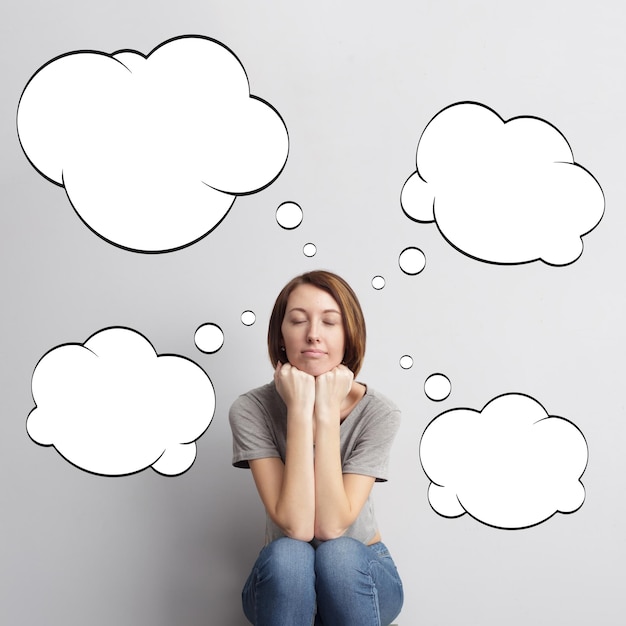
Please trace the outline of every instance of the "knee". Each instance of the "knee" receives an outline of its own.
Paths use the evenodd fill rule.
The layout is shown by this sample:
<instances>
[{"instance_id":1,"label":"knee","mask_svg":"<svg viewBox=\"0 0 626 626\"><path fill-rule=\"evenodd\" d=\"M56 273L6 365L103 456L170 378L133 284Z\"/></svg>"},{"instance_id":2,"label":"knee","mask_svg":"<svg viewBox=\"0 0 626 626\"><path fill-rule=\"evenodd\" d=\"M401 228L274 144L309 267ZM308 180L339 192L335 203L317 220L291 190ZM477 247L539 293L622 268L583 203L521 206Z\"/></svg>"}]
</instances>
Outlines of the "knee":
<instances>
[{"instance_id":1,"label":"knee","mask_svg":"<svg viewBox=\"0 0 626 626\"><path fill-rule=\"evenodd\" d=\"M362 542L350 537L340 537L338 538L329 540L320 544L316 553L317 557L324 560L329 558L334 559L348 559L360 556L365 546Z\"/></svg>"},{"instance_id":2,"label":"knee","mask_svg":"<svg viewBox=\"0 0 626 626\"><path fill-rule=\"evenodd\" d=\"M364 571L367 567L366 548L363 543L355 539L348 537L341 537L323 543L317 548L315 562L315 571L318 576L325 579L334 578L341 580L347 574L360 571Z\"/></svg>"},{"instance_id":3,"label":"knee","mask_svg":"<svg viewBox=\"0 0 626 626\"><path fill-rule=\"evenodd\" d=\"M313 561L315 550L309 543L287 537L282 537L268 544L263 551L267 559L280 564L287 567L290 563L296 562Z\"/></svg>"},{"instance_id":4,"label":"knee","mask_svg":"<svg viewBox=\"0 0 626 626\"><path fill-rule=\"evenodd\" d=\"M263 549L257 564L258 575L262 578L273 579L275 583L299 585L308 579L313 579L315 551L311 545L305 542L289 538L283 537L272 542Z\"/></svg>"}]
</instances>

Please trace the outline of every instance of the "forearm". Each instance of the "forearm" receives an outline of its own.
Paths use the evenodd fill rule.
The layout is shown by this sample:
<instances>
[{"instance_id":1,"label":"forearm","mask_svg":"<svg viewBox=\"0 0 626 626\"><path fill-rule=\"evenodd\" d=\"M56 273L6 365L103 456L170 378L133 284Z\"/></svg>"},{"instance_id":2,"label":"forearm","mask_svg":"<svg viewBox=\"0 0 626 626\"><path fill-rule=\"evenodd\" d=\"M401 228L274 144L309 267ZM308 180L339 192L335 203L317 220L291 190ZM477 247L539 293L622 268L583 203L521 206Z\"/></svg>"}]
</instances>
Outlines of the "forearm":
<instances>
[{"instance_id":1,"label":"forearm","mask_svg":"<svg viewBox=\"0 0 626 626\"><path fill-rule=\"evenodd\" d=\"M315 479L315 535L318 539L325 540L331 539L341 536L350 525L355 517L352 510L351 504L345 490L343 478L340 451L340 429L339 414L334 419L317 421L316 432L315 465L314 469Z\"/></svg>"},{"instance_id":2,"label":"forearm","mask_svg":"<svg viewBox=\"0 0 626 626\"><path fill-rule=\"evenodd\" d=\"M315 378L288 364L277 363L274 377L276 388L287 408L287 425L285 459L279 475L269 483L278 486L267 499L266 505L273 519L287 536L301 540L310 541L314 534L315 500L313 456L313 416L315 396Z\"/></svg>"},{"instance_id":3,"label":"forearm","mask_svg":"<svg viewBox=\"0 0 626 626\"><path fill-rule=\"evenodd\" d=\"M310 420L301 419L297 416L288 416L288 422L285 463L283 478L280 492L276 507L276 520L286 534L291 537L307 541L312 539L314 535L315 507L315 479L314 470L312 425Z\"/></svg>"}]
</instances>

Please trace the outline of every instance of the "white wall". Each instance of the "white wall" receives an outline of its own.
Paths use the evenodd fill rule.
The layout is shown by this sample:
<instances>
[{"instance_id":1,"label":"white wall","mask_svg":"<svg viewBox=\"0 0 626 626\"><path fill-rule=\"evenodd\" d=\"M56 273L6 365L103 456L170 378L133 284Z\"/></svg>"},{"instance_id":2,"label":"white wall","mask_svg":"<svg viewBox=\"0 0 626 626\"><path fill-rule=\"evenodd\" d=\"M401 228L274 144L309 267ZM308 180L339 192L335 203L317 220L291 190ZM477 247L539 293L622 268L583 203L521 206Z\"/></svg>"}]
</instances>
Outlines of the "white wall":
<instances>
[{"instance_id":1,"label":"white wall","mask_svg":"<svg viewBox=\"0 0 626 626\"><path fill-rule=\"evenodd\" d=\"M227 409L238 394L271 378L264 344L270 307L282 284L305 269L328 268L345 276L360 295L368 323L368 355L360 378L397 401L405 415L392 460L392 481L375 487L380 527L405 580L406 600L399 624L616 625L621 617L624 499L624 403L621 395L624 299L623 278L624 185L624 9L619 2L408 2L133 2L83 3L59 2L26 1L3 7L1 127L2 139L2 418L1 422L4 556L0 559L3 624L158 626L242 625L239 591L263 539L263 513L248 473L231 468ZM228 46L244 65L252 92L277 108L289 132L289 159L279 178L262 192L238 198L222 223L206 238L177 252L145 255L115 247L93 233L76 215L63 189L48 182L30 165L17 140L15 114L22 90L39 66L66 52L90 49L111 53L128 47L146 54L166 39L187 34L206 35ZM424 126L444 107L467 99L486 104L505 119L526 114L551 122L567 139L576 159L598 179L606 198L606 212L598 227L584 237L584 254L571 265L556 268L540 262L508 266L479 262L450 247L435 225L409 221L400 208L400 190L415 167L415 151ZM197 441L197 461L179 477L164 477L150 469L125 477L100 476L78 469L50 447L37 446L24 430L27 416L34 406L30 383L37 362L48 351L67 342L81 343L98 330L116 325L132 327L150 340L157 352L186 356L204 369L215 387L216 411L208 431ZM449 520L432 511L427 496L429 481L420 465L419 442L425 428L439 413L459 406L479 410L497 395L520 392L537 399L549 413L570 419L583 433L589 449L585 504L572 515L559 514L525 531L496 529L467 515ZM194 330L205 321L221 325L225 346L211 356L194 346ZM418 246L427 255L427 268L416 277L401 273L396 259L406 246ZM444 372L453 383L450 398L435 404L423 394L423 381L433 372ZM302 226L289 232L276 225L275 210L285 200L297 201L305 211ZM248 308L258 315L253 327L242 326L239 315ZM386 288L376 292L369 283L377 273L386 277ZM397 362L404 353L414 356L414 367L404 371ZM318 245L315 258L301 254L306 242Z\"/></svg>"}]
</instances>

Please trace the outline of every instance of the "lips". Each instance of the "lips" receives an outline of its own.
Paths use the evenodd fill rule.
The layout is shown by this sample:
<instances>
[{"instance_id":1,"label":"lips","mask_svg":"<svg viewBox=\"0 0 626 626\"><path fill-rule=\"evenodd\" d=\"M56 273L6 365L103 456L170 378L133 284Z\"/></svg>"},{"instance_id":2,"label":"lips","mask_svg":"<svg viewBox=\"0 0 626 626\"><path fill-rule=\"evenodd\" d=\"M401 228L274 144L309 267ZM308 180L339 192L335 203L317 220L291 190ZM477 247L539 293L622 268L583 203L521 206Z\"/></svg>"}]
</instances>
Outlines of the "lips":
<instances>
[{"instance_id":1,"label":"lips","mask_svg":"<svg viewBox=\"0 0 626 626\"><path fill-rule=\"evenodd\" d=\"M312 349L310 350L306 350L302 351L302 354L306 356L317 357L322 356L326 354L324 351Z\"/></svg>"}]
</instances>

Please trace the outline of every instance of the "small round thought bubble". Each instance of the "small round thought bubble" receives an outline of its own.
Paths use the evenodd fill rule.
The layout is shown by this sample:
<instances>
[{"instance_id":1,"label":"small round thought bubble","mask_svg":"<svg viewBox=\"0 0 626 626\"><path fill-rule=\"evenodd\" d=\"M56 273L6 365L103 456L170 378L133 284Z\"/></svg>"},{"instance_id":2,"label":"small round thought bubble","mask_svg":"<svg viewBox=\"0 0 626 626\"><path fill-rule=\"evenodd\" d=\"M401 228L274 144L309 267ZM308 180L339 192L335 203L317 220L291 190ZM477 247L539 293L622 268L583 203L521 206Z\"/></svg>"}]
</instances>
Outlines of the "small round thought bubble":
<instances>
[{"instance_id":1,"label":"small round thought bubble","mask_svg":"<svg viewBox=\"0 0 626 626\"><path fill-rule=\"evenodd\" d=\"M423 270L426 264L426 259L424 253L419 249L415 247L408 247L402 251L399 257L399 265L403 272L409 275L417 275Z\"/></svg>"},{"instance_id":2,"label":"small round thought bubble","mask_svg":"<svg viewBox=\"0 0 626 626\"><path fill-rule=\"evenodd\" d=\"M413 365L413 359L411 356L407 355L403 355L400 359L399 363L400 363L401 368L406 369L410 369Z\"/></svg>"},{"instance_id":3,"label":"small round thought bubble","mask_svg":"<svg viewBox=\"0 0 626 626\"><path fill-rule=\"evenodd\" d=\"M371 283L373 288L377 290L380 290L384 288L386 283L385 284L385 279L381 276L378 275L373 277Z\"/></svg>"},{"instance_id":4,"label":"small round thought bubble","mask_svg":"<svg viewBox=\"0 0 626 626\"><path fill-rule=\"evenodd\" d=\"M196 331L194 337L196 347L201 351L209 354L214 353L221 349L224 342L224 333L218 325L211 323L207 323L200 326Z\"/></svg>"},{"instance_id":5,"label":"small round thought bubble","mask_svg":"<svg viewBox=\"0 0 626 626\"><path fill-rule=\"evenodd\" d=\"M317 253L317 249L314 243L308 243L304 245L303 250L303 254L308 257L313 257Z\"/></svg>"},{"instance_id":6,"label":"small round thought bubble","mask_svg":"<svg viewBox=\"0 0 626 626\"><path fill-rule=\"evenodd\" d=\"M428 398L434 401L443 401L448 397L451 391L451 384L449 379L444 374L436 373L429 376L424 383L424 391Z\"/></svg>"},{"instance_id":7,"label":"small round thought bubble","mask_svg":"<svg viewBox=\"0 0 626 626\"><path fill-rule=\"evenodd\" d=\"M256 317L255 313L249 310L245 310L241 315L241 321L244 325L249 326L253 325L256 321Z\"/></svg>"},{"instance_id":8,"label":"small round thought bubble","mask_svg":"<svg viewBox=\"0 0 626 626\"><path fill-rule=\"evenodd\" d=\"M295 229L302 223L303 217L303 212L300 206L293 202L284 202L277 208L276 215L276 221L281 227L287 230Z\"/></svg>"}]
</instances>

